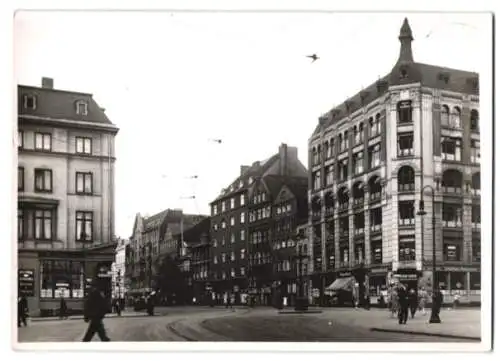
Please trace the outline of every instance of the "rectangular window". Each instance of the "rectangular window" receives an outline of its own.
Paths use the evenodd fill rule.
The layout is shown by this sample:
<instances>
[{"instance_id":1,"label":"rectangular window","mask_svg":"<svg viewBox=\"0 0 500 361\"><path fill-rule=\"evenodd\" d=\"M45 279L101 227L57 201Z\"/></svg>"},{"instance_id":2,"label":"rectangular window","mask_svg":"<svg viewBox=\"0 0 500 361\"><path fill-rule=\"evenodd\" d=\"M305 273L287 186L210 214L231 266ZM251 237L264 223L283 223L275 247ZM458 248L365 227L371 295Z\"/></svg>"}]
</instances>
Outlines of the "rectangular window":
<instances>
[{"instance_id":1,"label":"rectangular window","mask_svg":"<svg viewBox=\"0 0 500 361\"><path fill-rule=\"evenodd\" d=\"M52 192L52 170L46 169L36 169L34 170L35 174L35 192Z\"/></svg>"},{"instance_id":2,"label":"rectangular window","mask_svg":"<svg viewBox=\"0 0 500 361\"><path fill-rule=\"evenodd\" d=\"M473 205L472 208L472 215L471 219L472 223L472 228L475 229L480 229L481 223L481 210L480 205Z\"/></svg>"},{"instance_id":3,"label":"rectangular window","mask_svg":"<svg viewBox=\"0 0 500 361\"><path fill-rule=\"evenodd\" d=\"M241 206L245 205L245 196L246 195L242 194L240 196L240 204Z\"/></svg>"},{"instance_id":4,"label":"rectangular window","mask_svg":"<svg viewBox=\"0 0 500 361\"><path fill-rule=\"evenodd\" d=\"M93 177L92 173L76 172L76 193L85 194L92 194L93 192Z\"/></svg>"},{"instance_id":5,"label":"rectangular window","mask_svg":"<svg viewBox=\"0 0 500 361\"><path fill-rule=\"evenodd\" d=\"M443 227L447 227L452 228L462 227L462 207L458 204L449 204L443 203L442 216L442 221Z\"/></svg>"},{"instance_id":6,"label":"rectangular window","mask_svg":"<svg viewBox=\"0 0 500 361\"><path fill-rule=\"evenodd\" d=\"M76 211L76 241L92 241L93 229L93 212Z\"/></svg>"},{"instance_id":7,"label":"rectangular window","mask_svg":"<svg viewBox=\"0 0 500 361\"><path fill-rule=\"evenodd\" d=\"M231 256L230 257L231 261L235 261L235 253L233 252L231 252Z\"/></svg>"},{"instance_id":8,"label":"rectangular window","mask_svg":"<svg viewBox=\"0 0 500 361\"><path fill-rule=\"evenodd\" d=\"M338 166L339 168L338 180L341 182L347 180L348 174L348 161L349 160L345 159L341 161L340 161Z\"/></svg>"},{"instance_id":9,"label":"rectangular window","mask_svg":"<svg viewBox=\"0 0 500 361\"><path fill-rule=\"evenodd\" d=\"M407 100L398 103L397 107L398 113L398 117L399 123L411 123L412 121L412 106L411 101Z\"/></svg>"},{"instance_id":10,"label":"rectangular window","mask_svg":"<svg viewBox=\"0 0 500 361\"><path fill-rule=\"evenodd\" d=\"M461 259L461 250L459 245L455 243L449 242L448 240L444 239L444 249L443 247L445 261L460 261Z\"/></svg>"},{"instance_id":11,"label":"rectangular window","mask_svg":"<svg viewBox=\"0 0 500 361\"><path fill-rule=\"evenodd\" d=\"M328 166L326 172L326 185L332 185L334 181L334 167L332 166Z\"/></svg>"},{"instance_id":12,"label":"rectangular window","mask_svg":"<svg viewBox=\"0 0 500 361\"><path fill-rule=\"evenodd\" d=\"M321 187L321 176L320 171L316 171L318 172L313 173L313 186L314 190L319 190Z\"/></svg>"},{"instance_id":13,"label":"rectangular window","mask_svg":"<svg viewBox=\"0 0 500 361\"><path fill-rule=\"evenodd\" d=\"M242 212L240 215L240 223L243 224L245 223L245 212Z\"/></svg>"},{"instance_id":14,"label":"rectangular window","mask_svg":"<svg viewBox=\"0 0 500 361\"><path fill-rule=\"evenodd\" d=\"M218 206L214 205L212 207L212 215L217 215L217 207Z\"/></svg>"},{"instance_id":15,"label":"rectangular window","mask_svg":"<svg viewBox=\"0 0 500 361\"><path fill-rule=\"evenodd\" d=\"M32 110L36 109L36 97L32 95L24 95L23 99L24 101L23 105L25 109L32 109Z\"/></svg>"},{"instance_id":16,"label":"rectangular window","mask_svg":"<svg viewBox=\"0 0 500 361\"><path fill-rule=\"evenodd\" d=\"M400 236L399 239L399 261L414 261L415 259L415 237L413 236Z\"/></svg>"},{"instance_id":17,"label":"rectangular window","mask_svg":"<svg viewBox=\"0 0 500 361\"><path fill-rule=\"evenodd\" d=\"M18 239L20 240L24 239L24 213L23 209L18 209L17 219L17 223L18 227L17 226L18 235Z\"/></svg>"},{"instance_id":18,"label":"rectangular window","mask_svg":"<svg viewBox=\"0 0 500 361\"><path fill-rule=\"evenodd\" d=\"M355 262L356 264L360 264L364 263L364 246L363 244L359 244L355 246Z\"/></svg>"},{"instance_id":19,"label":"rectangular window","mask_svg":"<svg viewBox=\"0 0 500 361\"><path fill-rule=\"evenodd\" d=\"M462 145L462 140L458 138L442 137L441 136L442 152L442 159L445 160L457 161L461 161Z\"/></svg>"},{"instance_id":20,"label":"rectangular window","mask_svg":"<svg viewBox=\"0 0 500 361\"><path fill-rule=\"evenodd\" d=\"M234 279L235 275L235 269L233 268L231 268L231 277L233 277Z\"/></svg>"},{"instance_id":21,"label":"rectangular window","mask_svg":"<svg viewBox=\"0 0 500 361\"><path fill-rule=\"evenodd\" d=\"M24 168L22 167L18 167L18 191L24 191Z\"/></svg>"},{"instance_id":22,"label":"rectangular window","mask_svg":"<svg viewBox=\"0 0 500 361\"><path fill-rule=\"evenodd\" d=\"M216 256L214 256L213 262L214 264L218 264L218 257Z\"/></svg>"},{"instance_id":23,"label":"rectangular window","mask_svg":"<svg viewBox=\"0 0 500 361\"><path fill-rule=\"evenodd\" d=\"M355 174L359 174L363 173L363 152L360 152L356 154L354 160L354 170Z\"/></svg>"},{"instance_id":24,"label":"rectangular window","mask_svg":"<svg viewBox=\"0 0 500 361\"><path fill-rule=\"evenodd\" d=\"M233 226L235 225L235 218L232 216L230 219L230 225Z\"/></svg>"},{"instance_id":25,"label":"rectangular window","mask_svg":"<svg viewBox=\"0 0 500 361\"><path fill-rule=\"evenodd\" d=\"M415 216L414 201L401 201L398 203L399 213L399 225L402 226L411 226L415 224Z\"/></svg>"},{"instance_id":26,"label":"rectangular window","mask_svg":"<svg viewBox=\"0 0 500 361\"><path fill-rule=\"evenodd\" d=\"M343 267L347 267L349 264L349 249L348 245L345 244L340 246L340 250L341 262L340 266Z\"/></svg>"},{"instance_id":27,"label":"rectangular window","mask_svg":"<svg viewBox=\"0 0 500 361\"><path fill-rule=\"evenodd\" d=\"M246 268L242 267L240 269L240 274L243 276L245 276L245 269Z\"/></svg>"},{"instance_id":28,"label":"rectangular window","mask_svg":"<svg viewBox=\"0 0 500 361\"><path fill-rule=\"evenodd\" d=\"M477 140L471 140L471 149L470 147L471 155L471 163L480 163L480 142Z\"/></svg>"},{"instance_id":29,"label":"rectangular window","mask_svg":"<svg viewBox=\"0 0 500 361\"><path fill-rule=\"evenodd\" d=\"M354 215L354 231L355 235L364 234L365 220L365 216L364 212L361 212Z\"/></svg>"},{"instance_id":30,"label":"rectangular window","mask_svg":"<svg viewBox=\"0 0 500 361\"><path fill-rule=\"evenodd\" d=\"M398 135L398 155L399 157L412 156L414 153L413 137L413 133L403 133Z\"/></svg>"},{"instance_id":31,"label":"rectangular window","mask_svg":"<svg viewBox=\"0 0 500 361\"><path fill-rule=\"evenodd\" d=\"M224 253L222 253L221 256L222 263L225 263L226 261L226 254Z\"/></svg>"},{"instance_id":32,"label":"rectangular window","mask_svg":"<svg viewBox=\"0 0 500 361\"><path fill-rule=\"evenodd\" d=\"M231 239L230 240L231 244L235 243L235 234L233 233L231 233Z\"/></svg>"},{"instance_id":33,"label":"rectangular window","mask_svg":"<svg viewBox=\"0 0 500 361\"><path fill-rule=\"evenodd\" d=\"M230 200L230 207L232 210L235 206L235 200L236 199L232 198Z\"/></svg>"},{"instance_id":34,"label":"rectangular window","mask_svg":"<svg viewBox=\"0 0 500 361\"><path fill-rule=\"evenodd\" d=\"M240 233L240 240L243 241L245 240L245 230L241 230Z\"/></svg>"},{"instance_id":35,"label":"rectangular window","mask_svg":"<svg viewBox=\"0 0 500 361\"><path fill-rule=\"evenodd\" d=\"M82 262L75 261L55 260L42 260L40 267L40 298L58 298L62 297L66 298L81 299L84 297L85 289L85 280Z\"/></svg>"},{"instance_id":36,"label":"rectangular window","mask_svg":"<svg viewBox=\"0 0 500 361\"><path fill-rule=\"evenodd\" d=\"M225 201L223 201L222 204L222 212L225 212Z\"/></svg>"},{"instance_id":37,"label":"rectangular window","mask_svg":"<svg viewBox=\"0 0 500 361\"><path fill-rule=\"evenodd\" d=\"M373 209L370 210L370 230L373 232L381 231L382 221L382 211L380 207Z\"/></svg>"},{"instance_id":38,"label":"rectangular window","mask_svg":"<svg viewBox=\"0 0 500 361\"><path fill-rule=\"evenodd\" d=\"M76 137L76 153L83 154L92 154L92 138L84 137Z\"/></svg>"},{"instance_id":39,"label":"rectangular window","mask_svg":"<svg viewBox=\"0 0 500 361\"><path fill-rule=\"evenodd\" d=\"M22 130L18 130L18 148L20 148L20 149L24 148L24 132Z\"/></svg>"},{"instance_id":40,"label":"rectangular window","mask_svg":"<svg viewBox=\"0 0 500 361\"><path fill-rule=\"evenodd\" d=\"M375 145L369 149L369 158L370 168L374 168L379 166L380 164L380 144L377 144Z\"/></svg>"},{"instance_id":41,"label":"rectangular window","mask_svg":"<svg viewBox=\"0 0 500 361\"><path fill-rule=\"evenodd\" d=\"M380 241L376 241L371 244L372 254L372 260L371 260L373 264L381 264L383 259L382 252L382 242Z\"/></svg>"},{"instance_id":42,"label":"rectangular window","mask_svg":"<svg viewBox=\"0 0 500 361\"><path fill-rule=\"evenodd\" d=\"M481 260L481 242L479 238L473 238L472 241L472 261L475 262L480 262Z\"/></svg>"},{"instance_id":43,"label":"rectangular window","mask_svg":"<svg viewBox=\"0 0 500 361\"><path fill-rule=\"evenodd\" d=\"M373 137L381 133L381 126L380 119L376 118L375 119L371 118L370 121L370 126L369 131L370 137Z\"/></svg>"},{"instance_id":44,"label":"rectangular window","mask_svg":"<svg viewBox=\"0 0 500 361\"><path fill-rule=\"evenodd\" d=\"M47 133L40 133L36 132L35 135L35 150L51 151L52 147L52 141L51 143L52 138L51 134Z\"/></svg>"},{"instance_id":45,"label":"rectangular window","mask_svg":"<svg viewBox=\"0 0 500 361\"><path fill-rule=\"evenodd\" d=\"M53 214L52 210L35 210L35 240L52 240L52 218Z\"/></svg>"}]
</instances>

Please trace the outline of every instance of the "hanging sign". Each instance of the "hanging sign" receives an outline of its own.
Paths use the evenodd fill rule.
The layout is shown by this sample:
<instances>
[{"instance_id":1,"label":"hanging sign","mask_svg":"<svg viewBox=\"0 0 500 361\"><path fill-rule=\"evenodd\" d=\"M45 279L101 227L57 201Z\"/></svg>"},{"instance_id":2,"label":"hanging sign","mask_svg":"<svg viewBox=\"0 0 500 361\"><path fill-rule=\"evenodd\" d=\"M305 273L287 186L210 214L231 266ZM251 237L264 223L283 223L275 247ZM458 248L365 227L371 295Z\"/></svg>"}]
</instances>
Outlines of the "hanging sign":
<instances>
[{"instance_id":1,"label":"hanging sign","mask_svg":"<svg viewBox=\"0 0 500 361\"><path fill-rule=\"evenodd\" d=\"M34 297L35 293L34 288L35 290L34 277L34 270L30 269L19 269L18 272L18 289L19 295L23 295L27 297Z\"/></svg>"}]
</instances>

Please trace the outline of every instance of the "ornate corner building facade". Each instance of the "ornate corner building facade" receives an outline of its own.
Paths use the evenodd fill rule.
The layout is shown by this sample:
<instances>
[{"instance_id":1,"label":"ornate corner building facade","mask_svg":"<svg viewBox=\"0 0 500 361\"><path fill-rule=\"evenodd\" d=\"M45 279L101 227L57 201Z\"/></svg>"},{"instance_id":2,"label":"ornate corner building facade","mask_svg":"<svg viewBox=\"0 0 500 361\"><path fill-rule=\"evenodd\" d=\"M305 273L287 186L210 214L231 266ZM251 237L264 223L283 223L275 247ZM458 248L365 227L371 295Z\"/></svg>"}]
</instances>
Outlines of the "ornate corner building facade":
<instances>
[{"instance_id":1,"label":"ornate corner building facade","mask_svg":"<svg viewBox=\"0 0 500 361\"><path fill-rule=\"evenodd\" d=\"M359 284L361 294L376 297L394 281L398 280L412 287L432 287L432 258L435 251L437 263L437 281L444 290L445 298L454 293L462 293L462 302L479 302L481 285L480 276L480 253L481 247L480 224L480 180L479 77L477 73L424 64L414 61L411 47L413 39L411 28L406 18L400 30L400 56L390 73L321 117L318 125L309 140L309 246L310 256L309 271L313 289L320 293L336 278L354 276ZM433 216L435 223L436 248L433 250ZM426 215L417 215L422 199ZM431 190L435 193L433 208Z\"/></svg>"}]
</instances>

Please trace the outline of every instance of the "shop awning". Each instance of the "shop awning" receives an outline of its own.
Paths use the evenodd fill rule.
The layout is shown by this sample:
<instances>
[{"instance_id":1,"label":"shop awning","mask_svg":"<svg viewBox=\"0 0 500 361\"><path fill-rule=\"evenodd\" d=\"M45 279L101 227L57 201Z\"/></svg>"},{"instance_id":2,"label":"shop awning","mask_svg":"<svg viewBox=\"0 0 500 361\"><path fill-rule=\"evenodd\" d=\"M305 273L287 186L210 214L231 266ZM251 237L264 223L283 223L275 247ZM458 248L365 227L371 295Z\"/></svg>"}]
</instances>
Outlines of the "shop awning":
<instances>
[{"instance_id":1,"label":"shop awning","mask_svg":"<svg viewBox=\"0 0 500 361\"><path fill-rule=\"evenodd\" d=\"M351 290L352 286L354 282L354 278L352 277L347 277L343 278L338 278L331 284L325 289L329 291L346 290Z\"/></svg>"}]
</instances>

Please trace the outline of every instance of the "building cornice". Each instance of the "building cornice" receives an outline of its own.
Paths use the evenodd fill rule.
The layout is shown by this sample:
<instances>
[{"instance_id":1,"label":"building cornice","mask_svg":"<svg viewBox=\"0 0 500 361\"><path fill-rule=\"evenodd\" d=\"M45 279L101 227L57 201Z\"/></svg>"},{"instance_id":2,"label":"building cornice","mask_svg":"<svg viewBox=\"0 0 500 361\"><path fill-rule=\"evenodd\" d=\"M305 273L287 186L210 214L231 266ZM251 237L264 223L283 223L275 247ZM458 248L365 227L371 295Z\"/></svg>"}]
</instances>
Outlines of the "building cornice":
<instances>
[{"instance_id":1,"label":"building cornice","mask_svg":"<svg viewBox=\"0 0 500 361\"><path fill-rule=\"evenodd\" d=\"M33 116L35 115L18 114L18 120L24 124L32 124L54 126L59 126L63 128L69 128L84 129L103 132L108 132L116 135L120 129L116 125L112 124L99 123L95 122L81 121L66 119L58 119L49 117Z\"/></svg>"}]
</instances>

